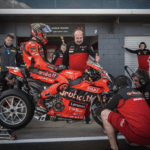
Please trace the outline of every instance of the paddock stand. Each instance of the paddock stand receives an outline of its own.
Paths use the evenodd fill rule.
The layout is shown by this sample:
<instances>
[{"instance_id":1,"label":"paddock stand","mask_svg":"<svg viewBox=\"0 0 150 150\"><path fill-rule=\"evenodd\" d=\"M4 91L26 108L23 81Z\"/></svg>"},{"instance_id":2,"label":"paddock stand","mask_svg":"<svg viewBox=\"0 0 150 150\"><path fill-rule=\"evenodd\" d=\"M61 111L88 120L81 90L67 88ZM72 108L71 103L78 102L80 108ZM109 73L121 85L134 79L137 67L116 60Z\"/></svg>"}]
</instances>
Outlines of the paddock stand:
<instances>
[{"instance_id":1,"label":"paddock stand","mask_svg":"<svg viewBox=\"0 0 150 150\"><path fill-rule=\"evenodd\" d=\"M0 140L16 140L17 138L17 136L15 135L10 134L15 131L13 130L4 128L3 126L0 126Z\"/></svg>"}]
</instances>

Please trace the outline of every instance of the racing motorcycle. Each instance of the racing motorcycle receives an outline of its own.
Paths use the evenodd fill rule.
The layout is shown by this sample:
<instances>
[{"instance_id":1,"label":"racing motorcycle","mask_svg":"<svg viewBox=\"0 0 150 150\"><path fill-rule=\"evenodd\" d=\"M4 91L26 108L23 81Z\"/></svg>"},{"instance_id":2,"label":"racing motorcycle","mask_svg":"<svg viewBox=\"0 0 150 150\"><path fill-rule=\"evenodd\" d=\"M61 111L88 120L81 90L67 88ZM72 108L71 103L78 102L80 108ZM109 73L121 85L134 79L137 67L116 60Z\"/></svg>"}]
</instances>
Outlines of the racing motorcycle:
<instances>
[{"instance_id":1,"label":"racing motorcycle","mask_svg":"<svg viewBox=\"0 0 150 150\"><path fill-rule=\"evenodd\" d=\"M95 104L98 107L102 107L107 104L110 99L113 93L111 91L112 86L112 82L107 72L103 70L99 63L95 62L94 58L90 56L87 62L89 69L85 71L83 75L75 71L71 70L62 70L59 74L63 75L68 77L69 84L68 88L52 96L45 99L45 105L49 111L45 114L41 113L35 109L37 101L38 101L38 96L43 90L47 89L50 85L49 83L41 82L40 80L36 80L30 77L27 72L25 68L13 67L7 67L10 73L17 78L16 79L23 83L22 90L16 89L10 89L2 93L0 99L0 124L6 128L13 129L17 129L21 128L25 126L32 120L33 116L37 119L41 121L45 121L49 120L54 121L63 121L84 120L85 113L89 103L91 102L91 106ZM103 125L102 121L99 115L97 117L93 111L92 115L94 119L98 124Z\"/></svg>"}]
</instances>

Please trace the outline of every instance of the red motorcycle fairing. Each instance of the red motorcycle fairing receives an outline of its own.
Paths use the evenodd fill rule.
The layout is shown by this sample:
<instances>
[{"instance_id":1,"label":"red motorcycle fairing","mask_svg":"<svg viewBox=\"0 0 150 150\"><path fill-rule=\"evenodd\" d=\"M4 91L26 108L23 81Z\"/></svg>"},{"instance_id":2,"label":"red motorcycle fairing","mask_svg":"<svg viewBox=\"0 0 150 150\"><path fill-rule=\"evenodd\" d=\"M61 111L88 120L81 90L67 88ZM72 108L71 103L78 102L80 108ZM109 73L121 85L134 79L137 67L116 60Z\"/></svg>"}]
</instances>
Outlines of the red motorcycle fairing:
<instances>
[{"instance_id":1,"label":"red motorcycle fairing","mask_svg":"<svg viewBox=\"0 0 150 150\"><path fill-rule=\"evenodd\" d=\"M71 79L71 81L72 81L82 76L82 72L78 71L70 70L64 70L60 73L58 74L61 75L67 78Z\"/></svg>"},{"instance_id":2,"label":"red motorcycle fairing","mask_svg":"<svg viewBox=\"0 0 150 150\"><path fill-rule=\"evenodd\" d=\"M81 83L71 87L72 88L78 89L89 92L93 93L97 93L98 94L102 92L104 90L101 88L90 86L90 84L91 86L90 81L85 81L87 82L83 81Z\"/></svg>"},{"instance_id":3,"label":"red motorcycle fairing","mask_svg":"<svg viewBox=\"0 0 150 150\"><path fill-rule=\"evenodd\" d=\"M104 69L101 69L98 67L87 61L87 66L88 66L95 69L96 70L104 71L102 70Z\"/></svg>"},{"instance_id":4,"label":"red motorcycle fairing","mask_svg":"<svg viewBox=\"0 0 150 150\"><path fill-rule=\"evenodd\" d=\"M18 76L24 78L24 76L22 74L21 70L17 67L7 67L10 73Z\"/></svg>"},{"instance_id":5,"label":"red motorcycle fairing","mask_svg":"<svg viewBox=\"0 0 150 150\"><path fill-rule=\"evenodd\" d=\"M100 88L101 86L103 88L101 92L100 93L103 91L108 92L111 90L108 88L107 82L111 80L100 78L102 79L97 80L99 81L92 82L92 85L97 86Z\"/></svg>"},{"instance_id":6,"label":"red motorcycle fairing","mask_svg":"<svg viewBox=\"0 0 150 150\"><path fill-rule=\"evenodd\" d=\"M45 82L52 84L55 83L55 79L49 78L50 77L40 76L31 72L30 75L33 79L35 79Z\"/></svg>"},{"instance_id":7,"label":"red motorcycle fairing","mask_svg":"<svg viewBox=\"0 0 150 150\"><path fill-rule=\"evenodd\" d=\"M66 118L79 119L83 119L87 108L88 106L88 102L87 104L83 103L80 103L75 101L71 101L66 99L62 97L60 97L62 100L63 105L64 103L64 109L60 112L56 112L53 108L48 111L50 112L46 113L49 115L61 117Z\"/></svg>"}]
</instances>

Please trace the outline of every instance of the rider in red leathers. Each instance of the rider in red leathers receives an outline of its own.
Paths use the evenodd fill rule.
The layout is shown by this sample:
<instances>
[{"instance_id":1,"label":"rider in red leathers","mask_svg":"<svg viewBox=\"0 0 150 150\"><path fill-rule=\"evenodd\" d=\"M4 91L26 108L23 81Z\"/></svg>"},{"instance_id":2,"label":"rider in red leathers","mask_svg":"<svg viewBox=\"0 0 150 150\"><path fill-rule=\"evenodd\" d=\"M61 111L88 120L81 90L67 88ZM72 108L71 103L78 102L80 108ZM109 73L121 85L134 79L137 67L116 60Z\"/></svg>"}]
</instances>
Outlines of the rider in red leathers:
<instances>
[{"instance_id":1,"label":"rider in red leathers","mask_svg":"<svg viewBox=\"0 0 150 150\"><path fill-rule=\"evenodd\" d=\"M63 65L57 66L55 66L49 63L45 58L44 51L42 47L42 45L44 45L48 42L46 36L47 33L51 33L52 31L49 26L41 23L33 23L35 24L31 24L31 31L32 39L29 41L22 44L21 47L23 59L27 68L26 68L29 72L31 77L35 79L48 83L52 84L46 89L40 93L39 100L38 100L36 109L43 112L47 112L47 109L44 104L44 99L59 92L59 90L63 89L66 85L67 87L68 80L64 77L53 71L55 71L65 69Z\"/></svg>"}]
</instances>

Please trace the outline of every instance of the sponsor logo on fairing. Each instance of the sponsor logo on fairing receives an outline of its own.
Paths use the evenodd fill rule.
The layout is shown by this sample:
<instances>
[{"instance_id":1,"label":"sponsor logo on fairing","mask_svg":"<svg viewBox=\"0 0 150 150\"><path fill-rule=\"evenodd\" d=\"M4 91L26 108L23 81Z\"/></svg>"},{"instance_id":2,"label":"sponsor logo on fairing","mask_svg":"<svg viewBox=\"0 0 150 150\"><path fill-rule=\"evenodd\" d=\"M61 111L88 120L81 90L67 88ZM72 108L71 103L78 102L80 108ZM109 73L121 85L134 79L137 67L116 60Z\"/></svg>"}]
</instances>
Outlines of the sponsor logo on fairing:
<instances>
[{"instance_id":1,"label":"sponsor logo on fairing","mask_svg":"<svg viewBox=\"0 0 150 150\"><path fill-rule=\"evenodd\" d=\"M81 104L73 102L70 102L69 106L80 108L81 108L85 109L86 107L86 105Z\"/></svg>"},{"instance_id":2,"label":"sponsor logo on fairing","mask_svg":"<svg viewBox=\"0 0 150 150\"><path fill-rule=\"evenodd\" d=\"M39 71L38 74L41 75L48 77L53 78L55 79L58 75L55 73L47 72Z\"/></svg>"},{"instance_id":3,"label":"sponsor logo on fairing","mask_svg":"<svg viewBox=\"0 0 150 150\"><path fill-rule=\"evenodd\" d=\"M73 92L75 93L66 91L60 92L59 93L61 96L71 98L73 100L81 101L82 102L89 102L93 97L93 95L87 95L85 96L81 95L77 95L77 90L76 90Z\"/></svg>"},{"instance_id":4,"label":"sponsor logo on fairing","mask_svg":"<svg viewBox=\"0 0 150 150\"><path fill-rule=\"evenodd\" d=\"M15 70L14 71L14 72L18 72L20 70L17 69Z\"/></svg>"},{"instance_id":5,"label":"sponsor logo on fairing","mask_svg":"<svg viewBox=\"0 0 150 150\"><path fill-rule=\"evenodd\" d=\"M88 91L93 92L98 92L99 89L98 88L90 87L90 85L87 89Z\"/></svg>"}]
</instances>

